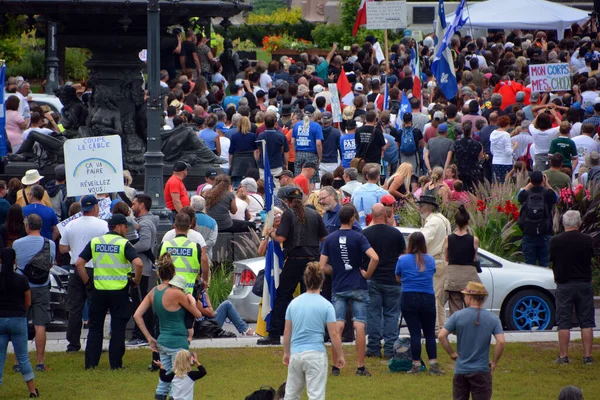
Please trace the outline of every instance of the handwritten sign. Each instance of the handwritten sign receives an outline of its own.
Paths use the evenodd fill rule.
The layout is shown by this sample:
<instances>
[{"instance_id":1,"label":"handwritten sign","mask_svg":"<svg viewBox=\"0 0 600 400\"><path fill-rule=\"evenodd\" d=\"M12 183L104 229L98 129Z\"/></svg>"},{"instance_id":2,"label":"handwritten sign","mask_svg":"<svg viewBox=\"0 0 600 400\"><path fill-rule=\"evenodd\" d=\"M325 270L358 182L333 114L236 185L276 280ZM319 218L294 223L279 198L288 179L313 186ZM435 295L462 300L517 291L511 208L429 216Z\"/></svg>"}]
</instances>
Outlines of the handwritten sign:
<instances>
[{"instance_id":1,"label":"handwritten sign","mask_svg":"<svg viewBox=\"0 0 600 400\"><path fill-rule=\"evenodd\" d=\"M328 89L331 94L331 104L333 120L334 123L340 123L342 120L341 108L338 90L335 83L328 83Z\"/></svg>"},{"instance_id":2,"label":"handwritten sign","mask_svg":"<svg viewBox=\"0 0 600 400\"><path fill-rule=\"evenodd\" d=\"M367 23L367 29L373 30L390 29L398 29L407 27L407 9L405 1L366 1Z\"/></svg>"},{"instance_id":3,"label":"handwritten sign","mask_svg":"<svg viewBox=\"0 0 600 400\"><path fill-rule=\"evenodd\" d=\"M78 212L72 216L62 221L57 224L57 228L61 236L64 236L64 233L67 225L71 222L83 216L82 212Z\"/></svg>"},{"instance_id":4,"label":"handwritten sign","mask_svg":"<svg viewBox=\"0 0 600 400\"><path fill-rule=\"evenodd\" d=\"M81 196L91 194L111 193L123 191L124 187L122 157L121 138L117 135L111 135L67 140L64 144L65 166L67 181L67 196Z\"/></svg>"},{"instance_id":5,"label":"handwritten sign","mask_svg":"<svg viewBox=\"0 0 600 400\"><path fill-rule=\"evenodd\" d=\"M529 71L532 91L537 92L547 92L570 91L572 87L572 80L568 63L557 63L555 64L551 64L529 65Z\"/></svg>"}]
</instances>

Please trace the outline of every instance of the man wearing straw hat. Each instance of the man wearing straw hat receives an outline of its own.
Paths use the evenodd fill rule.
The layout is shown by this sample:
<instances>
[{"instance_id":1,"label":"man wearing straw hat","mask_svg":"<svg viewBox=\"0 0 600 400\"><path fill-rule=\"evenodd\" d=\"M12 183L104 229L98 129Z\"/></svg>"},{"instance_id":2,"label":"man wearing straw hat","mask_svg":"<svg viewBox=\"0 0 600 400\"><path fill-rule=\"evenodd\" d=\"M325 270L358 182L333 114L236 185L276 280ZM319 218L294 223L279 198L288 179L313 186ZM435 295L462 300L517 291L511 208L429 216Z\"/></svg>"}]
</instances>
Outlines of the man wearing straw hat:
<instances>
[{"instance_id":1,"label":"man wearing straw hat","mask_svg":"<svg viewBox=\"0 0 600 400\"><path fill-rule=\"evenodd\" d=\"M453 399L458 400L468 400L472 394L472 399L483 400L492 399L492 375L504 350L505 340L500 319L493 313L483 308L488 292L483 284L470 281L462 292L465 296L465 302L468 307L453 314L448 320L439 334L438 338L440 343L452 359L456 361L453 382ZM449 333L455 333L457 337L457 351L454 351L448 340ZM492 334L496 341L494 356L491 363L489 357L490 343Z\"/></svg>"},{"instance_id":2,"label":"man wearing straw hat","mask_svg":"<svg viewBox=\"0 0 600 400\"><path fill-rule=\"evenodd\" d=\"M21 183L26 187L17 192L16 203L23 207L29 204L29 197L28 197L31 187L32 186L38 184L44 177L39 174L38 170L34 169L26 170L25 176L21 179ZM51 201L46 191L44 191L42 202L45 206L52 207Z\"/></svg>"}]
</instances>

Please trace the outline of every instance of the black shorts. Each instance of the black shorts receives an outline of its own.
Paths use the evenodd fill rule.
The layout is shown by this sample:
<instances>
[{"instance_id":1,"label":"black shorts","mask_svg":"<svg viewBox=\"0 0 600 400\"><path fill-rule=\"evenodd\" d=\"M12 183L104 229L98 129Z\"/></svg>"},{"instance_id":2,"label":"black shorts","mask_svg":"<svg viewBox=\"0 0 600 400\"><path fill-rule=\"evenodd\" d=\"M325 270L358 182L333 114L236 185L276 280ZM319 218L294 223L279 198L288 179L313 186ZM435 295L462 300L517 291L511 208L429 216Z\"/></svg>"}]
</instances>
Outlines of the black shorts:
<instances>
[{"instance_id":1,"label":"black shorts","mask_svg":"<svg viewBox=\"0 0 600 400\"><path fill-rule=\"evenodd\" d=\"M492 398L492 376L490 372L476 372L478 373L464 374L455 374L453 378L453 400L469 400L470 398L473 400L488 400Z\"/></svg>"},{"instance_id":2,"label":"black shorts","mask_svg":"<svg viewBox=\"0 0 600 400\"><path fill-rule=\"evenodd\" d=\"M557 285L556 296L557 324L559 330L571 329L573 326L572 322L573 310L574 309L581 329L595 328L595 315L593 291L591 282L571 282Z\"/></svg>"}]
</instances>

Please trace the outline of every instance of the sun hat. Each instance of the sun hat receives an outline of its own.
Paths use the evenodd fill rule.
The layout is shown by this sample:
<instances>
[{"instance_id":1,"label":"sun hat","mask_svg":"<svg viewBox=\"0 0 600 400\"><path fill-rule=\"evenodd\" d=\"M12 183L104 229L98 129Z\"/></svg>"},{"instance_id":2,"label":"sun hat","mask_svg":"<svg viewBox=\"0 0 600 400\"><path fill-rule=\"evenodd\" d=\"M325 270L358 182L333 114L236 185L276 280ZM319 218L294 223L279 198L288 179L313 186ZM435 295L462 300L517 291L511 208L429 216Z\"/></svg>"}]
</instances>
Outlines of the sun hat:
<instances>
[{"instance_id":1,"label":"sun hat","mask_svg":"<svg viewBox=\"0 0 600 400\"><path fill-rule=\"evenodd\" d=\"M25 176L21 179L21 183L26 186L33 185L37 183L42 179L45 177L40 175L37 169L26 170Z\"/></svg>"},{"instance_id":2,"label":"sun hat","mask_svg":"<svg viewBox=\"0 0 600 400\"><path fill-rule=\"evenodd\" d=\"M433 205L439 208L439 205L435 196L427 195L421 195L420 199L415 203L418 204L428 204Z\"/></svg>"},{"instance_id":3,"label":"sun hat","mask_svg":"<svg viewBox=\"0 0 600 400\"><path fill-rule=\"evenodd\" d=\"M169 282L170 286L178 288L182 290L186 290L187 286L187 282L186 282L185 278L179 275L175 275Z\"/></svg>"},{"instance_id":4,"label":"sun hat","mask_svg":"<svg viewBox=\"0 0 600 400\"><path fill-rule=\"evenodd\" d=\"M596 151L592 151L592 152L585 156L585 162L586 166L590 167L597 166L600 164L600 154Z\"/></svg>"},{"instance_id":5,"label":"sun hat","mask_svg":"<svg viewBox=\"0 0 600 400\"><path fill-rule=\"evenodd\" d=\"M481 283L471 281L467 283L466 289L460 292L467 295L488 295L488 293L484 285Z\"/></svg>"}]
</instances>

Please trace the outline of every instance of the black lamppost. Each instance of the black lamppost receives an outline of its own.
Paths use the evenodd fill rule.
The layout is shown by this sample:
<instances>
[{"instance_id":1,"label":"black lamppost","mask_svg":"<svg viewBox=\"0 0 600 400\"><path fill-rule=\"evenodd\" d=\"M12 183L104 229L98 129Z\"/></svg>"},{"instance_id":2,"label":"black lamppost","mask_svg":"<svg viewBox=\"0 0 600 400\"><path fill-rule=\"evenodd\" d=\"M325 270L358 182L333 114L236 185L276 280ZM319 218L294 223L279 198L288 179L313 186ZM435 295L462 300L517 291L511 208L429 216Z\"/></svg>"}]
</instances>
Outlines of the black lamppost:
<instances>
[{"instance_id":1,"label":"black lamppost","mask_svg":"<svg viewBox=\"0 0 600 400\"><path fill-rule=\"evenodd\" d=\"M161 150L161 135L162 105L160 93L160 7L159 0L149 0L147 11L147 41L148 87L147 110L147 150L144 156L145 160L145 179L144 192L153 198L151 212L160 218L158 233L163 234L171 228L169 221L169 211L165 206L163 172L163 154Z\"/></svg>"},{"instance_id":2,"label":"black lamppost","mask_svg":"<svg viewBox=\"0 0 600 400\"><path fill-rule=\"evenodd\" d=\"M58 78L59 60L58 55L58 47L56 37L58 24L56 22L48 20L46 23L46 53L45 57L46 71L46 77L45 94L54 94L54 90L58 88L59 85Z\"/></svg>"}]
</instances>

